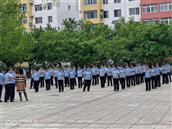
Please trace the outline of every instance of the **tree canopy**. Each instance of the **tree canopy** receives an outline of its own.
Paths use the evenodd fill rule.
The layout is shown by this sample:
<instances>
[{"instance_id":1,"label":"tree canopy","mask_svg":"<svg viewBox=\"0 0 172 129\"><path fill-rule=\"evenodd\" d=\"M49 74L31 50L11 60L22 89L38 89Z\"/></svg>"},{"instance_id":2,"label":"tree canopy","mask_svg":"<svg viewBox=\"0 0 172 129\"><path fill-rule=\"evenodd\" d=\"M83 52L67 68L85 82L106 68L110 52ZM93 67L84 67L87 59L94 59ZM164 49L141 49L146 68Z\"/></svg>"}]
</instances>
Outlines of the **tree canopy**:
<instances>
[{"instance_id":1,"label":"tree canopy","mask_svg":"<svg viewBox=\"0 0 172 129\"><path fill-rule=\"evenodd\" d=\"M75 19L65 19L63 24L63 28L59 30L53 28L49 25L45 28L34 28L32 32L26 32L23 27L21 23L21 19L23 15L20 11L19 7L19 3L15 0L0 0L0 61L9 64L14 64L18 62L27 62L31 65L35 63L47 63L51 64L61 62L70 62L76 65L84 65L88 63L100 63L107 62L112 59L116 64L133 62L138 63L148 63L161 62L167 59L172 56L172 25L156 24L148 24L137 22L131 20L127 22L121 20L115 24L114 28L108 26L103 24L93 24L89 22L85 21L75 21Z\"/></svg>"}]
</instances>

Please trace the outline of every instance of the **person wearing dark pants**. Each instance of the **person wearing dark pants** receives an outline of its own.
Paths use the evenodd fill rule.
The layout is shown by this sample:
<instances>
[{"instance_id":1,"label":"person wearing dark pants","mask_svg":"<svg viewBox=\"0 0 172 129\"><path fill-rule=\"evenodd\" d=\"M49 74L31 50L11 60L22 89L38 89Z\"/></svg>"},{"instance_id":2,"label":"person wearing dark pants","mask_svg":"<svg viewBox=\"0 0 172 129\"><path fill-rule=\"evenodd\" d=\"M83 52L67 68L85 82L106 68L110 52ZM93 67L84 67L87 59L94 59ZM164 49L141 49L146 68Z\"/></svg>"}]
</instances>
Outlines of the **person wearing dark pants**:
<instances>
[{"instance_id":1,"label":"person wearing dark pants","mask_svg":"<svg viewBox=\"0 0 172 129\"><path fill-rule=\"evenodd\" d=\"M56 90L58 87L58 82L57 78L58 70L56 68L53 73L55 82Z\"/></svg>"},{"instance_id":2,"label":"person wearing dark pants","mask_svg":"<svg viewBox=\"0 0 172 129\"><path fill-rule=\"evenodd\" d=\"M34 69L32 67L31 74L31 79L30 84L30 88L31 90L34 86L34 78L33 80Z\"/></svg>"},{"instance_id":3,"label":"person wearing dark pants","mask_svg":"<svg viewBox=\"0 0 172 129\"><path fill-rule=\"evenodd\" d=\"M160 67L157 65L159 64L155 65L155 87L160 87L161 85L160 72Z\"/></svg>"},{"instance_id":4,"label":"person wearing dark pants","mask_svg":"<svg viewBox=\"0 0 172 129\"><path fill-rule=\"evenodd\" d=\"M39 71L40 77L40 87L44 87L44 83L45 79L44 81L45 77L45 71L42 66Z\"/></svg>"},{"instance_id":5,"label":"person wearing dark pants","mask_svg":"<svg viewBox=\"0 0 172 129\"><path fill-rule=\"evenodd\" d=\"M118 69L116 68L115 67L112 71L113 81L114 87L114 91L119 91L119 80L118 77L119 79L119 74L120 74Z\"/></svg>"},{"instance_id":6,"label":"person wearing dark pants","mask_svg":"<svg viewBox=\"0 0 172 129\"><path fill-rule=\"evenodd\" d=\"M77 72L78 84L78 88L82 88L82 82L83 72L83 68L82 70L79 66Z\"/></svg>"},{"instance_id":7,"label":"person wearing dark pants","mask_svg":"<svg viewBox=\"0 0 172 129\"><path fill-rule=\"evenodd\" d=\"M5 89L4 102L8 102L6 101L10 100L10 102L13 102L13 95L12 90L13 90L11 86L11 80L13 76L12 75L9 69L7 67L5 77Z\"/></svg>"},{"instance_id":8,"label":"person wearing dark pants","mask_svg":"<svg viewBox=\"0 0 172 129\"><path fill-rule=\"evenodd\" d=\"M76 74L75 70L71 68L69 72L70 80L70 90L74 90L75 88L74 89L75 85L75 80Z\"/></svg>"},{"instance_id":9,"label":"person wearing dark pants","mask_svg":"<svg viewBox=\"0 0 172 129\"><path fill-rule=\"evenodd\" d=\"M69 70L68 66L65 66L64 73L64 79L65 87L69 87L69 78L70 74L69 76Z\"/></svg>"},{"instance_id":10,"label":"person wearing dark pants","mask_svg":"<svg viewBox=\"0 0 172 129\"><path fill-rule=\"evenodd\" d=\"M91 70L87 69L89 68L87 66L83 74L84 78L84 85L83 92L85 92L86 88L89 93L90 90L92 77L92 73Z\"/></svg>"},{"instance_id":11,"label":"person wearing dark pants","mask_svg":"<svg viewBox=\"0 0 172 129\"><path fill-rule=\"evenodd\" d=\"M59 92L64 92L64 86L63 82L64 78L64 73L61 67L59 67L59 69L57 73L57 77L59 89Z\"/></svg>"},{"instance_id":12,"label":"person wearing dark pants","mask_svg":"<svg viewBox=\"0 0 172 129\"><path fill-rule=\"evenodd\" d=\"M146 91L150 91L151 89L151 69L148 68L150 67L146 67L145 76L146 90Z\"/></svg>"},{"instance_id":13,"label":"person wearing dark pants","mask_svg":"<svg viewBox=\"0 0 172 129\"><path fill-rule=\"evenodd\" d=\"M65 87L69 87L69 77L64 77L65 85Z\"/></svg>"},{"instance_id":14,"label":"person wearing dark pants","mask_svg":"<svg viewBox=\"0 0 172 129\"><path fill-rule=\"evenodd\" d=\"M15 98L15 88L16 78L16 74L13 70L13 69L10 70L11 76L10 84L11 88L10 86L12 97L13 102Z\"/></svg>"},{"instance_id":15,"label":"person wearing dark pants","mask_svg":"<svg viewBox=\"0 0 172 129\"><path fill-rule=\"evenodd\" d=\"M51 85L50 87L51 83L51 71L46 68L45 69L45 78L46 86L46 90L50 90L50 89Z\"/></svg>"},{"instance_id":16,"label":"person wearing dark pants","mask_svg":"<svg viewBox=\"0 0 172 129\"><path fill-rule=\"evenodd\" d=\"M97 85L96 78L97 73L97 69L94 65L91 69L92 75L93 76L92 83L93 87L95 85Z\"/></svg>"},{"instance_id":17,"label":"person wearing dark pants","mask_svg":"<svg viewBox=\"0 0 172 129\"><path fill-rule=\"evenodd\" d=\"M131 70L127 64L126 67L126 83L127 87L130 87L131 83L130 82L131 78L130 80L131 76L130 78L131 74L130 70L131 72Z\"/></svg>"},{"instance_id":18,"label":"person wearing dark pants","mask_svg":"<svg viewBox=\"0 0 172 129\"><path fill-rule=\"evenodd\" d=\"M2 102L1 98L2 94L3 85L1 83L0 86L0 102Z\"/></svg>"},{"instance_id":19,"label":"person wearing dark pants","mask_svg":"<svg viewBox=\"0 0 172 129\"><path fill-rule=\"evenodd\" d=\"M32 76L31 78L30 85L30 89L32 89L34 84L34 80Z\"/></svg>"},{"instance_id":20,"label":"person wearing dark pants","mask_svg":"<svg viewBox=\"0 0 172 129\"><path fill-rule=\"evenodd\" d=\"M108 86L112 86L112 67L109 66L107 70L107 76Z\"/></svg>"},{"instance_id":21,"label":"person wearing dark pants","mask_svg":"<svg viewBox=\"0 0 172 129\"><path fill-rule=\"evenodd\" d=\"M63 80L58 80L59 88L59 92L64 92L64 85Z\"/></svg>"},{"instance_id":22,"label":"person wearing dark pants","mask_svg":"<svg viewBox=\"0 0 172 129\"><path fill-rule=\"evenodd\" d=\"M135 67L132 66L134 65L131 65L130 70L130 82L132 86L135 86L136 82L135 84L135 71L136 73Z\"/></svg>"},{"instance_id":23,"label":"person wearing dark pants","mask_svg":"<svg viewBox=\"0 0 172 129\"><path fill-rule=\"evenodd\" d=\"M34 77L34 86L35 92L39 92L39 87L40 73L38 72L38 68L36 68L34 72L33 79Z\"/></svg>"},{"instance_id":24,"label":"person wearing dark pants","mask_svg":"<svg viewBox=\"0 0 172 129\"><path fill-rule=\"evenodd\" d=\"M106 79L105 72L104 68L102 66L99 70L100 80L101 84L101 88L104 88L105 86Z\"/></svg>"},{"instance_id":25,"label":"person wearing dark pants","mask_svg":"<svg viewBox=\"0 0 172 129\"><path fill-rule=\"evenodd\" d=\"M125 76L126 78L125 71L125 70L122 66L120 69L120 79L121 89L125 89Z\"/></svg>"},{"instance_id":26,"label":"person wearing dark pants","mask_svg":"<svg viewBox=\"0 0 172 129\"><path fill-rule=\"evenodd\" d=\"M2 94L3 87L5 79L5 76L3 75L1 69L0 71L0 102L2 102L1 98Z\"/></svg>"}]
</instances>

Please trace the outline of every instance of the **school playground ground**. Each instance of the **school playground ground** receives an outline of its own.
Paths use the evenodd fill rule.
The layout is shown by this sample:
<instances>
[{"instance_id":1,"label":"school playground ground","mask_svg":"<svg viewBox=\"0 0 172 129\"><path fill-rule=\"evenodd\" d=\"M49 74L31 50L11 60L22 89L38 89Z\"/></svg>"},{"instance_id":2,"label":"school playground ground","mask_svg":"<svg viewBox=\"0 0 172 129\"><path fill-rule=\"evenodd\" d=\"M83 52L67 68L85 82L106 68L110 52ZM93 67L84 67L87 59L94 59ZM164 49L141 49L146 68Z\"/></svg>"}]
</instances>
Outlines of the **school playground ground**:
<instances>
[{"instance_id":1,"label":"school playground ground","mask_svg":"<svg viewBox=\"0 0 172 129\"><path fill-rule=\"evenodd\" d=\"M128 89L118 92L113 92L113 87L107 87L101 90L100 86L91 86L91 92L87 93L88 92L83 93L81 89L77 89L73 91L71 91L67 88L64 93L58 93L54 86L50 91L45 91L45 88L41 89L39 93L35 93L33 90L27 89L29 100L29 102L20 102L17 93L16 95L16 99L14 103L0 103L0 129L172 129L172 83L168 84L169 85L164 85L160 88L153 90L150 92L145 92L145 88L144 84Z\"/></svg>"}]
</instances>

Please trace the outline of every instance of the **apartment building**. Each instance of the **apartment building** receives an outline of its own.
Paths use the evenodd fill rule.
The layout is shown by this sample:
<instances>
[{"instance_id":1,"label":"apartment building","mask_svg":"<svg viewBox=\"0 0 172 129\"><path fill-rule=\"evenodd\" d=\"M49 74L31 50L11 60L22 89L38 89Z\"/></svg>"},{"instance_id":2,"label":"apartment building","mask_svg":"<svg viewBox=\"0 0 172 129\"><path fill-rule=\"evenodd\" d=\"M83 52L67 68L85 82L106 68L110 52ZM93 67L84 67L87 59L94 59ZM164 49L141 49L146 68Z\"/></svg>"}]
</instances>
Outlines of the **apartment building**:
<instances>
[{"instance_id":1,"label":"apartment building","mask_svg":"<svg viewBox=\"0 0 172 129\"><path fill-rule=\"evenodd\" d=\"M161 23L168 24L172 23L172 0L141 0L141 21L151 23L156 23L160 22Z\"/></svg>"},{"instance_id":2,"label":"apartment building","mask_svg":"<svg viewBox=\"0 0 172 129\"><path fill-rule=\"evenodd\" d=\"M33 21L34 26L37 27L47 27L47 25L50 25L55 28L62 28L63 26L63 20L69 18L76 18L74 19L79 20L79 4L78 0L34 0L33 8L32 11L34 16Z\"/></svg>"},{"instance_id":3,"label":"apartment building","mask_svg":"<svg viewBox=\"0 0 172 129\"><path fill-rule=\"evenodd\" d=\"M91 22L96 24L97 23L102 23L103 17L103 5L101 0L81 0L80 3L80 9L81 9L80 11L81 15L81 19L87 20Z\"/></svg>"},{"instance_id":4,"label":"apartment building","mask_svg":"<svg viewBox=\"0 0 172 129\"><path fill-rule=\"evenodd\" d=\"M21 0L20 8L21 10L25 15L22 19L22 23L27 30L30 31L31 31L33 27L33 22L32 24L33 19L32 10L33 4L33 0Z\"/></svg>"},{"instance_id":5,"label":"apartment building","mask_svg":"<svg viewBox=\"0 0 172 129\"><path fill-rule=\"evenodd\" d=\"M94 23L103 23L112 26L118 20L123 17L126 21L130 19L131 18L135 21L140 21L140 0L81 0L81 14L82 12L81 18L84 19L88 20Z\"/></svg>"}]
</instances>

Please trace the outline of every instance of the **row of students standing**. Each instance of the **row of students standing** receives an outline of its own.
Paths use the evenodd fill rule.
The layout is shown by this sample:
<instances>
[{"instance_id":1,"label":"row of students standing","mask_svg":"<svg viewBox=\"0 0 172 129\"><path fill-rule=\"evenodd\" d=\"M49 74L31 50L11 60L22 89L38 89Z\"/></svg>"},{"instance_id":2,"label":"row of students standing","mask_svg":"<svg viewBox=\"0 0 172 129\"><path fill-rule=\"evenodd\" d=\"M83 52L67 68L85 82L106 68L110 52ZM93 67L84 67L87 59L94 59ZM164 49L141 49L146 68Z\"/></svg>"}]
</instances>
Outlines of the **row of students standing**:
<instances>
[{"instance_id":1,"label":"row of students standing","mask_svg":"<svg viewBox=\"0 0 172 129\"><path fill-rule=\"evenodd\" d=\"M19 94L20 101L22 101L22 97L21 93L22 91L25 97L27 101L28 100L26 90L25 91L26 85L26 76L24 74L23 69L17 69L17 72L16 72L11 68L6 68L6 70L4 71L0 70L0 102L3 102L1 96L2 98L2 92L3 88L5 89L4 100L4 102L9 102L7 101L14 102L15 98L15 89L17 86L17 91Z\"/></svg>"},{"instance_id":2,"label":"row of students standing","mask_svg":"<svg viewBox=\"0 0 172 129\"><path fill-rule=\"evenodd\" d=\"M167 83L172 82L171 77L170 69L170 65L168 64L164 64L161 66L160 67L157 63L156 65L152 65L146 66L145 79L146 87L146 91L151 91L151 89L156 89L157 87L161 87L161 84L169 84ZM162 78L161 76L162 74Z\"/></svg>"},{"instance_id":3,"label":"row of students standing","mask_svg":"<svg viewBox=\"0 0 172 129\"><path fill-rule=\"evenodd\" d=\"M70 90L74 90L77 83L76 82L76 77L78 81L78 88L82 88L83 82L84 79L84 86L90 84L95 85L99 84L99 79L101 84L101 88L104 88L107 81L108 86L112 86L113 84L115 85L114 89L115 91L119 90L119 83L121 84L121 88L124 89L127 87L133 86L137 84L143 83L143 78L145 70L145 66L144 65L132 66L124 66L126 67L118 66L104 66L102 65L101 67L89 66L84 68L80 68L80 67L76 70L72 67L70 68L66 66L64 69L60 68L54 70L45 68L46 69L34 70L32 73L32 80L34 80L35 91L38 92L39 84L40 81L40 88L42 84L41 74L42 74L44 70L44 76L46 84L46 89L50 91L50 83L53 82L52 77L53 76L55 80L56 89L57 88L59 88L59 92L63 92L64 90L64 84L66 88L67 87L70 87ZM89 77L90 81L87 81ZM91 76L90 78L90 74L91 72ZM91 83L87 83L90 82L91 80ZM89 74L89 75L86 74L90 73Z\"/></svg>"}]
</instances>

